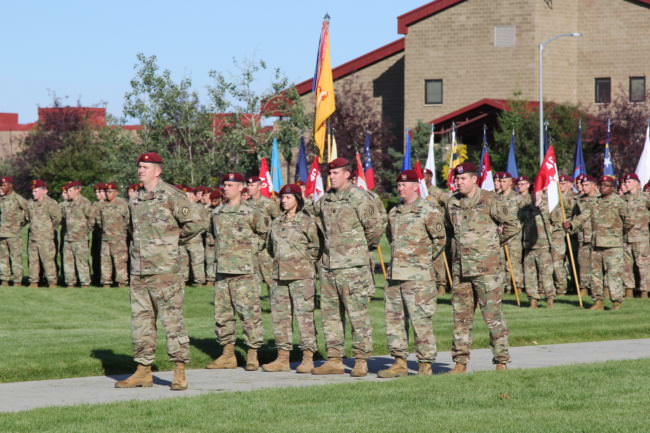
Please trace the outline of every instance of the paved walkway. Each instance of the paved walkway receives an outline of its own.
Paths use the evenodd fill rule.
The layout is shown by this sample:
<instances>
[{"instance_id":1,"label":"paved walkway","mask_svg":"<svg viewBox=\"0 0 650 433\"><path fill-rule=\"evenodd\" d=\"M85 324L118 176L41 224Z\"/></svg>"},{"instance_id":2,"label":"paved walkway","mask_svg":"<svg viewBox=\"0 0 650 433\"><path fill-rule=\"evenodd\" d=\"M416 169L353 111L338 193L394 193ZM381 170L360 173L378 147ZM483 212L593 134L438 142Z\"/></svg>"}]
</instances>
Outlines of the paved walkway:
<instances>
[{"instance_id":1,"label":"paved walkway","mask_svg":"<svg viewBox=\"0 0 650 433\"><path fill-rule=\"evenodd\" d=\"M369 363L370 374L364 378L352 378L347 375L321 376L303 375L293 372L281 373L247 372L240 368L233 370L188 370L189 390L181 392L170 391L169 387L172 375L170 371L156 373L154 388L114 389L114 382L123 379L127 375L93 377L23 382L0 384L0 412L14 412L43 407L103 403L133 400L151 400L175 397L185 397L217 392L244 391L278 387L291 387L384 380L376 377L377 371L391 364L392 360L389 356L372 357ZM524 369L629 359L650 358L650 339L603 341L599 342L517 347L511 349L513 361L509 368ZM487 348L472 351L471 371L492 370L491 353ZM434 366L434 373L443 373L452 367L450 352L441 352ZM413 373L417 370L416 358L409 358L409 367ZM349 358L346 363L348 373L355 360Z\"/></svg>"}]
</instances>

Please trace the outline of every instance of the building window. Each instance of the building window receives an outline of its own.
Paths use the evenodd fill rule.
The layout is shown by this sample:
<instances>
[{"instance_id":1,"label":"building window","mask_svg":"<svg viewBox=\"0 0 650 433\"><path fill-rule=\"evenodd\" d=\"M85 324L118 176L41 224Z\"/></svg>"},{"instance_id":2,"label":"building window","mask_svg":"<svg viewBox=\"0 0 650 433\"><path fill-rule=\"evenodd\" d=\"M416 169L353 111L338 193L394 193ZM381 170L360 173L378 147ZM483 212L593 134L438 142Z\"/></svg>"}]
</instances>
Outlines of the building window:
<instances>
[{"instance_id":1,"label":"building window","mask_svg":"<svg viewBox=\"0 0 650 433\"><path fill-rule=\"evenodd\" d=\"M595 103L609 103L611 100L611 78L607 77L608 78L595 78Z\"/></svg>"},{"instance_id":2,"label":"building window","mask_svg":"<svg viewBox=\"0 0 650 433\"><path fill-rule=\"evenodd\" d=\"M425 104L443 104L443 79L433 79L431 80L425 80Z\"/></svg>"},{"instance_id":3,"label":"building window","mask_svg":"<svg viewBox=\"0 0 650 433\"><path fill-rule=\"evenodd\" d=\"M630 77L629 82L629 96L630 102L645 102L646 96L646 88L645 77Z\"/></svg>"},{"instance_id":4,"label":"building window","mask_svg":"<svg viewBox=\"0 0 650 433\"><path fill-rule=\"evenodd\" d=\"M514 47L516 44L516 26L494 26L494 47Z\"/></svg>"}]
</instances>

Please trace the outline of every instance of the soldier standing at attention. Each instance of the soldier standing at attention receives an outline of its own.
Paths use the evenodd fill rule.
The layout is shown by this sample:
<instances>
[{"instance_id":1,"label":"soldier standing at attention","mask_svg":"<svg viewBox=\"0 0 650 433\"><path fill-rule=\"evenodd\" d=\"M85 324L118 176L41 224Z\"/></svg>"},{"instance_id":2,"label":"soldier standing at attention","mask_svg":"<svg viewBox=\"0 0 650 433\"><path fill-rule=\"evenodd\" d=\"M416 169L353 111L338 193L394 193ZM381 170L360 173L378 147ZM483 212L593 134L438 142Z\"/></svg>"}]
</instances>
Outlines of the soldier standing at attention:
<instances>
[{"instance_id":1,"label":"soldier standing at attention","mask_svg":"<svg viewBox=\"0 0 650 433\"><path fill-rule=\"evenodd\" d=\"M143 185L129 205L130 211L130 228L132 233L130 297L131 301L134 359L138 366L136 372L128 378L115 384L116 388L152 387L153 383L151 365L155 360L156 338L156 322L159 315L165 329L168 355L171 361L176 364L170 390L186 390L188 386L184 365L189 361L189 339L183 321L184 285L179 270L179 254L183 243L200 233L202 226L199 216L194 212L184 194L161 179L163 159L155 152L141 154L138 160L138 176Z\"/></svg>"},{"instance_id":2,"label":"soldier standing at attention","mask_svg":"<svg viewBox=\"0 0 650 433\"><path fill-rule=\"evenodd\" d=\"M276 360L261 367L265 372L290 371L289 359L292 346L292 309L300 331L302 356L302 362L296 369L296 373L310 373L313 367L313 354L317 351L316 332L314 321L315 295L315 262L320 254L320 245L318 229L314 218L303 210L302 192L297 184L287 184L280 190L280 198L284 212L272 222L267 243L267 249L273 260L273 283L270 291L271 311L275 341L278 349L278 356Z\"/></svg>"},{"instance_id":3,"label":"soldier standing at attention","mask_svg":"<svg viewBox=\"0 0 650 433\"><path fill-rule=\"evenodd\" d=\"M587 219L577 231L577 237L579 246L578 261L580 272L579 276L581 290L590 291L592 287L592 226L591 221ZM596 180L593 176L587 175L583 175L581 183L582 195L576 199L577 204L576 209L577 214L586 213L595 203L599 195Z\"/></svg>"},{"instance_id":4,"label":"soldier standing at attention","mask_svg":"<svg viewBox=\"0 0 650 433\"><path fill-rule=\"evenodd\" d=\"M514 276L518 289L524 290L523 254L522 237L520 231L505 243L503 250L506 292L511 293L514 289L510 272L510 268L505 257L505 247L507 247ZM499 206L507 208L509 213L516 218L521 228L521 221L519 218L519 212L522 207L527 204L522 196L516 193L513 189L513 182L512 175L507 172L499 172L496 177L495 182L495 188L498 183L501 191L495 196L499 202Z\"/></svg>"},{"instance_id":5,"label":"soldier standing at attention","mask_svg":"<svg viewBox=\"0 0 650 433\"><path fill-rule=\"evenodd\" d=\"M432 375L431 363L436 359L436 345L432 327L432 318L436 308L436 288L432 267L435 260L445 248L446 240L443 211L438 205L420 198L418 178L416 170L406 170L401 173L397 180L397 189L401 203L389 211L387 233L391 244L392 260L389 276L389 283L385 290L385 313L386 331L389 349L395 360L392 366L378 372L378 377L385 378L407 376L408 337L407 332L409 323L413 328L420 375Z\"/></svg>"},{"instance_id":6,"label":"soldier standing at attention","mask_svg":"<svg viewBox=\"0 0 650 433\"><path fill-rule=\"evenodd\" d=\"M104 183L106 200L100 208L99 221L102 229L101 238L101 282L104 287L111 287L113 280L113 270L115 278L118 287L125 287L128 283L127 267L128 259L128 253L127 236L129 220L129 210L128 203L123 198L119 197L119 188L115 182Z\"/></svg>"},{"instance_id":7,"label":"soldier standing at attention","mask_svg":"<svg viewBox=\"0 0 650 433\"><path fill-rule=\"evenodd\" d=\"M267 224L270 228L270 223L282 213L276 201L261 195L261 179L257 176L250 176L247 181L248 193L250 197L248 203L258 209L267 220ZM265 282L270 289L273 280L272 275L272 261L265 247L258 254L259 270L260 280Z\"/></svg>"},{"instance_id":8,"label":"soldier standing at attention","mask_svg":"<svg viewBox=\"0 0 650 433\"><path fill-rule=\"evenodd\" d=\"M563 223L565 229L579 230L586 222L591 222L592 248L591 257L592 291L595 302L589 309L593 310L603 310L604 285L608 286L613 305L612 310L619 310L624 298L623 278L624 260L624 236L632 226L629 216L627 203L616 193L615 180L612 176L602 176L599 181L599 188L601 196L594 200L593 205L587 208L579 215Z\"/></svg>"},{"instance_id":9,"label":"soldier standing at attention","mask_svg":"<svg viewBox=\"0 0 650 433\"><path fill-rule=\"evenodd\" d=\"M206 281L206 285L212 286L215 281L215 243L214 236L208 228L204 234L205 267ZM221 193L217 190L213 191L207 188L203 193L201 200L208 214L208 219L210 219L212 211L221 203ZM215 191L215 203L213 206L211 197Z\"/></svg>"},{"instance_id":10,"label":"soldier standing at attention","mask_svg":"<svg viewBox=\"0 0 650 433\"><path fill-rule=\"evenodd\" d=\"M374 283L369 265L368 252L377 246L386 226L385 219L377 211L368 194L352 185L350 162L344 158L337 158L328 164L331 188L325 195L315 203L315 215L324 231L324 249L321 261L321 310L327 350L327 362L312 370L312 374L344 374L344 367L342 361L344 354L344 313L348 315L352 330L352 347L356 362L350 376L359 377L367 375L367 360L372 350L372 331L368 313L369 295L374 289Z\"/></svg>"},{"instance_id":11,"label":"soldier standing at attention","mask_svg":"<svg viewBox=\"0 0 650 433\"><path fill-rule=\"evenodd\" d=\"M101 237L102 231L100 215L102 206L104 205L106 200L105 184L104 182L100 182L94 185L94 190L97 201L92 203L94 209L95 221L93 226L91 246L92 270L94 283L101 284L102 275L101 270L101 264L102 260L101 251Z\"/></svg>"},{"instance_id":12,"label":"soldier standing at attention","mask_svg":"<svg viewBox=\"0 0 650 433\"><path fill-rule=\"evenodd\" d=\"M528 176L520 175L516 180L517 189L518 193L521 197L522 203L529 203L531 199L530 198L530 187L531 185Z\"/></svg>"},{"instance_id":13,"label":"soldier standing at attention","mask_svg":"<svg viewBox=\"0 0 650 433\"><path fill-rule=\"evenodd\" d=\"M22 284L23 272L23 243L21 235L22 227L27 223L28 215L28 203L24 198L13 191L13 179L10 177L0 177L0 279L15 285Z\"/></svg>"},{"instance_id":14,"label":"soldier standing at attention","mask_svg":"<svg viewBox=\"0 0 650 433\"><path fill-rule=\"evenodd\" d=\"M65 234L63 242L63 263L65 283L69 287L77 284L77 276L81 287L88 287L91 283L89 268L89 233L95 222L94 208L90 201L81 195L81 183L74 181L69 184L67 189L68 201L63 208L63 219L65 226Z\"/></svg>"},{"instance_id":15,"label":"soldier standing at attention","mask_svg":"<svg viewBox=\"0 0 650 433\"><path fill-rule=\"evenodd\" d=\"M236 338L236 315L242 320L245 342L248 348L245 370L256 371L259 367L257 350L263 345L264 331L261 312L260 287L258 278L257 257L266 240L268 229L268 218L264 217L256 207L242 201L241 193L246 180L240 173L229 173L223 178L225 203L213 210L211 230L215 238L215 248L216 274L214 304L217 342L223 347L223 354L207 365L207 369L229 369L238 367L234 350Z\"/></svg>"},{"instance_id":16,"label":"soldier standing at attention","mask_svg":"<svg viewBox=\"0 0 650 433\"><path fill-rule=\"evenodd\" d=\"M650 221L650 198L647 193L641 191L641 185L638 176L632 172L622 177L628 192L622 197L627 201L629 214L632 226L626 236L625 256L626 260L625 285L627 298L632 298L635 285L633 264L638 267L640 298L648 298L648 292L650 288L650 235L648 230Z\"/></svg>"},{"instance_id":17,"label":"soldier standing at attention","mask_svg":"<svg viewBox=\"0 0 650 433\"><path fill-rule=\"evenodd\" d=\"M191 269L192 283L201 286L206 286L205 261L205 251L203 241L203 234L210 224L210 217L206 208L199 202L196 194L196 190L190 187L185 187L186 195L194 210L201 218L204 228L200 235L193 238L185 244L183 262L186 282L188 280Z\"/></svg>"},{"instance_id":18,"label":"soldier standing at attention","mask_svg":"<svg viewBox=\"0 0 650 433\"><path fill-rule=\"evenodd\" d=\"M479 305L489 331L494 363L497 370L506 370L506 365L510 360L508 345L508 329L501 308L503 293L503 267L500 251L503 244L518 233L520 229L516 218L495 200L494 194L480 189L477 183L477 168L473 163L465 162L454 168L457 190L447 203L447 218L455 244L455 253L452 261L454 281L452 292L453 324L454 322L452 356L456 364L451 374L466 372L471 346L471 331L476 305Z\"/></svg>"},{"instance_id":19,"label":"soldier standing at attention","mask_svg":"<svg viewBox=\"0 0 650 433\"><path fill-rule=\"evenodd\" d=\"M138 190L143 186L140 184L130 184L127 189L127 197L129 202L137 198Z\"/></svg>"},{"instance_id":20,"label":"soldier standing at attention","mask_svg":"<svg viewBox=\"0 0 650 433\"><path fill-rule=\"evenodd\" d=\"M556 219L560 223L554 224L551 236L551 253L553 261L553 276L557 295L564 295L567 291L567 262L568 258L565 232L561 225L561 209L557 209L560 213ZM559 176L560 198L564 203L565 214L568 219L573 216L575 205L575 200L572 191L572 181L570 176L564 175Z\"/></svg>"},{"instance_id":21,"label":"soldier standing at attention","mask_svg":"<svg viewBox=\"0 0 650 433\"><path fill-rule=\"evenodd\" d=\"M61 221L61 211L57 202L48 196L48 186L43 180L33 180L31 185L33 198L28 207L30 224L28 237L29 275L30 287L34 288L38 287L40 275L42 269L49 288L54 287L57 281L56 270L56 248L54 240L56 235L56 230Z\"/></svg>"}]
</instances>

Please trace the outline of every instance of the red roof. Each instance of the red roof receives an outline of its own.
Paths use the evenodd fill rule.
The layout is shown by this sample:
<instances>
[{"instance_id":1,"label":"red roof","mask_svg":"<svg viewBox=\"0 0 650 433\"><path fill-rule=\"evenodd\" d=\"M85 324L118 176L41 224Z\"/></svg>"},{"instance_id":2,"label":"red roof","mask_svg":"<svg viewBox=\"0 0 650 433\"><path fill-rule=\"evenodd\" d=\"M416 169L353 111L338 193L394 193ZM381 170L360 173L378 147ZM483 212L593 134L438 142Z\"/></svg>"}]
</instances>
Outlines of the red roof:
<instances>
[{"instance_id":1,"label":"red roof","mask_svg":"<svg viewBox=\"0 0 650 433\"><path fill-rule=\"evenodd\" d=\"M435 0L433 1L397 17L398 25L398 34L408 34L408 26L412 25L441 11L454 6L466 0Z\"/></svg>"},{"instance_id":2,"label":"red roof","mask_svg":"<svg viewBox=\"0 0 650 433\"><path fill-rule=\"evenodd\" d=\"M442 129L436 128L436 134L443 134L447 132L451 126L449 122L454 121L457 128L474 123L487 117L489 113L495 110L502 111L509 111L510 107L508 101L504 99L485 98L428 122L435 125L443 125ZM526 109L532 111L538 106L538 101L526 101ZM445 123L449 127L445 130Z\"/></svg>"},{"instance_id":3,"label":"red roof","mask_svg":"<svg viewBox=\"0 0 650 433\"><path fill-rule=\"evenodd\" d=\"M350 74L380 61L404 50L405 46L404 37L397 40L354 59L337 67L332 70L334 80L344 77ZM313 80L311 78L296 85L299 95L303 95L311 92Z\"/></svg>"},{"instance_id":4,"label":"red roof","mask_svg":"<svg viewBox=\"0 0 650 433\"><path fill-rule=\"evenodd\" d=\"M464 114L470 111L478 108L485 105L489 106L502 111L504 110L508 110L508 104L506 100L500 99L485 98L473 103L468 105L431 121L430 123L435 124L441 124Z\"/></svg>"},{"instance_id":5,"label":"red roof","mask_svg":"<svg viewBox=\"0 0 650 433\"><path fill-rule=\"evenodd\" d=\"M0 131L28 131L32 129L35 123L21 124L18 123L18 113L0 113Z\"/></svg>"}]
</instances>

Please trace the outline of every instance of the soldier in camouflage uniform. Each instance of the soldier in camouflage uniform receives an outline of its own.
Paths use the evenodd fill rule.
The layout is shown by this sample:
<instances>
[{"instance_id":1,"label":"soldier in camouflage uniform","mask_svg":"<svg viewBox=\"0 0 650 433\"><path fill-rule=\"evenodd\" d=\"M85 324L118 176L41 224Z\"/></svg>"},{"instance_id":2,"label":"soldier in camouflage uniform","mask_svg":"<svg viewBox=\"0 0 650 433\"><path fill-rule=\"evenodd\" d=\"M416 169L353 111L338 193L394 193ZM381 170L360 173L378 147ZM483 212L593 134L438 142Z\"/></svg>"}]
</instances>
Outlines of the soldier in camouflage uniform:
<instances>
[{"instance_id":1,"label":"soldier in camouflage uniform","mask_svg":"<svg viewBox=\"0 0 650 433\"><path fill-rule=\"evenodd\" d=\"M89 257L89 234L95 223L95 209L89 200L81 195L81 183L74 181L69 183L67 190L68 200L63 209L63 222L65 226L65 233L63 241L63 265L65 284L70 287L77 284L77 278L82 287L90 286Z\"/></svg>"},{"instance_id":2,"label":"soldier in camouflage uniform","mask_svg":"<svg viewBox=\"0 0 650 433\"><path fill-rule=\"evenodd\" d=\"M355 365L351 373L353 377L367 376L367 360L372 350L372 331L368 314L369 294L373 289L374 283L368 261L368 252L377 246L386 226L386 219L378 212L369 195L350 183L351 171L349 160L338 158L328 164L330 180L332 187L325 195L315 203L315 215L324 232L324 249L321 261L321 308L328 358L326 363L312 370L312 374L344 374L342 359L344 355L344 313L348 315L352 330L352 347L355 360Z\"/></svg>"},{"instance_id":3,"label":"soldier in camouflage uniform","mask_svg":"<svg viewBox=\"0 0 650 433\"><path fill-rule=\"evenodd\" d=\"M569 265L568 260L566 237L565 232L561 225L561 210L558 206L559 213L551 235L551 253L553 261L553 277L557 295L564 295L567 291L567 270ZM565 214L566 218L570 218L574 215L575 201L572 191L572 181L570 176L564 175L559 176L560 194L560 198L564 204Z\"/></svg>"},{"instance_id":4,"label":"soldier in camouflage uniform","mask_svg":"<svg viewBox=\"0 0 650 433\"><path fill-rule=\"evenodd\" d=\"M129 204L130 212L130 229L132 234L130 295L134 353L134 359L138 366L136 372L128 378L115 384L116 388L151 387L153 383L151 366L155 358L157 317L161 319L166 334L167 350L170 360L176 364L170 390L185 390L188 386L184 365L189 361L189 339L183 322L184 285L180 275L179 262L180 249L186 241L198 235L204 226L183 193L161 179L163 159L153 152L140 155L138 159L138 174L143 186Z\"/></svg>"},{"instance_id":5,"label":"soldier in camouflage uniform","mask_svg":"<svg viewBox=\"0 0 650 433\"><path fill-rule=\"evenodd\" d=\"M632 226L626 235L625 244L625 253L626 265L624 275L624 285L627 290L626 297L632 298L635 285L633 264L637 267L639 278L639 289L641 298L648 298L648 291L650 287L650 237L649 230L650 216L649 212L650 206L650 196L646 193L641 191L641 185L638 176L633 173L624 175L623 179L628 192L622 197L627 201L630 220Z\"/></svg>"},{"instance_id":6,"label":"soldier in camouflage uniform","mask_svg":"<svg viewBox=\"0 0 650 433\"><path fill-rule=\"evenodd\" d=\"M433 173L430 169L425 169L425 182L428 194L426 199L436 204L444 210L447 201L449 197L449 193L439 188L433 184ZM434 261L433 268L438 294L441 296L445 294L448 283L449 283L446 268L449 265L445 263L446 258L446 254L440 254Z\"/></svg>"},{"instance_id":7,"label":"soldier in camouflage uniform","mask_svg":"<svg viewBox=\"0 0 650 433\"><path fill-rule=\"evenodd\" d=\"M531 186L529 177L524 175L520 175L516 180L517 190L518 193L521 197L522 203L528 203L531 201L530 196L530 188Z\"/></svg>"},{"instance_id":8,"label":"soldier in camouflage uniform","mask_svg":"<svg viewBox=\"0 0 650 433\"><path fill-rule=\"evenodd\" d=\"M392 208L389 214L387 233L391 243L392 259L388 284L385 290L385 312L386 332L390 353L395 359L392 366L378 372L378 377L387 378L406 376L408 372L406 359L408 355L408 340L407 331L409 324L413 327L420 375L432 375L431 363L436 359L436 345L432 327L432 320L436 307L436 290L432 266L434 261L444 250L446 243L443 211L438 205L420 198L418 176L415 170L406 170L401 173L397 180L397 190L402 203Z\"/></svg>"},{"instance_id":9,"label":"soldier in camouflage uniform","mask_svg":"<svg viewBox=\"0 0 650 433\"><path fill-rule=\"evenodd\" d=\"M41 180L33 180L31 185L33 198L28 204L28 217L30 222L28 238L29 276L30 287L38 287L41 269L46 279L48 287L53 288L57 282L56 267L56 249L55 242L56 230L61 221L61 211L57 202L49 197L47 184Z\"/></svg>"},{"instance_id":10,"label":"soldier in camouflage uniform","mask_svg":"<svg viewBox=\"0 0 650 433\"><path fill-rule=\"evenodd\" d=\"M279 216L281 212L279 207L276 201L261 195L261 179L257 176L252 176L247 179L249 198L248 203L258 209L267 220L267 225L270 226L271 221ZM265 248L258 253L259 273L260 280L265 282L270 289L272 282L272 261Z\"/></svg>"},{"instance_id":11,"label":"soldier in camouflage uniform","mask_svg":"<svg viewBox=\"0 0 650 433\"><path fill-rule=\"evenodd\" d=\"M553 227L560 224L552 218L558 214L549 215L547 194L544 190L544 194L530 195L533 201L522 207L520 211L520 218L523 224L522 231L524 250L524 271L526 292L530 302L530 308L537 308L541 295L539 290L540 286L547 301L547 308L553 308L555 289L553 282L553 261L551 253Z\"/></svg>"},{"instance_id":12,"label":"soldier in camouflage uniform","mask_svg":"<svg viewBox=\"0 0 650 433\"><path fill-rule=\"evenodd\" d=\"M105 203L106 199L106 185L103 181L94 185L94 190L97 201L91 203L94 209L95 221L93 225L91 240L91 250L90 248L92 266L93 282L99 285L101 284L102 274L102 256L101 252L102 240L102 230L100 217L102 207Z\"/></svg>"},{"instance_id":13,"label":"soldier in camouflage uniform","mask_svg":"<svg viewBox=\"0 0 650 433\"><path fill-rule=\"evenodd\" d=\"M189 275L191 270L192 281L189 282L202 286L206 286L205 263L205 251L203 241L203 231L200 236L196 236L185 244L182 254L182 260L183 274L185 281L189 281ZM210 216L207 209L199 202L194 189L189 187L185 187L184 191L194 210L201 218L204 223L205 230L208 229Z\"/></svg>"},{"instance_id":14,"label":"soldier in camouflage uniform","mask_svg":"<svg viewBox=\"0 0 650 433\"><path fill-rule=\"evenodd\" d=\"M257 350L263 345L264 332L261 312L260 289L257 261L258 254L265 246L269 218L264 216L257 207L241 200L241 192L244 187L245 179L240 173L229 173L223 178L225 203L214 209L212 214L211 229L215 239L216 277L214 303L217 342L223 347L223 354L205 367L209 369L225 369L237 367L237 360L234 351L236 336L236 316L243 322L245 342L248 348L245 370L256 371L259 367Z\"/></svg>"},{"instance_id":15,"label":"soldier in camouflage uniform","mask_svg":"<svg viewBox=\"0 0 650 433\"><path fill-rule=\"evenodd\" d=\"M590 291L592 287L592 272L591 268L592 262L592 227L590 219L586 219L583 224L580 230L576 230L579 251L578 256L578 262L580 273L579 277L581 290ZM584 175L580 183L583 194L576 199L576 214L586 213L593 206L599 195L595 178L588 175Z\"/></svg>"},{"instance_id":16,"label":"soldier in camouflage uniform","mask_svg":"<svg viewBox=\"0 0 650 433\"><path fill-rule=\"evenodd\" d=\"M206 230L204 234L205 267L206 281L206 285L213 285L215 281L216 268L215 261L215 241L214 236L210 230ZM221 192L217 189L204 192L202 199L203 204L207 211L210 219L212 211L221 204Z\"/></svg>"},{"instance_id":17,"label":"soldier in camouflage uniform","mask_svg":"<svg viewBox=\"0 0 650 433\"><path fill-rule=\"evenodd\" d=\"M512 271L518 289L524 290L523 253L521 231L505 243L503 250L503 256L506 291L510 294L514 289L510 272L510 267L505 256L505 248L507 247L512 267ZM499 172L495 177L495 186L499 184L500 192L495 195L501 207L505 206L508 210L518 221L521 227L521 221L519 217L519 212L522 207L526 205L525 199L514 191L512 175L507 172Z\"/></svg>"},{"instance_id":18,"label":"soldier in camouflage uniform","mask_svg":"<svg viewBox=\"0 0 650 433\"><path fill-rule=\"evenodd\" d=\"M276 360L262 366L264 372L290 371L289 357L292 347L292 315L296 319L300 333L300 346L303 355L301 364L296 368L296 373L310 373L313 367L313 354L317 351L316 332L314 320L315 296L315 262L320 254L320 240L317 226L313 217L303 211L302 193L298 185L288 184L281 189L280 196L284 212L272 222L267 242L267 249L273 260L273 282L270 293L271 311L275 341L278 349L278 356Z\"/></svg>"},{"instance_id":19,"label":"soldier in camouflage uniform","mask_svg":"<svg viewBox=\"0 0 650 433\"><path fill-rule=\"evenodd\" d=\"M23 274L23 243L21 235L22 227L27 223L28 215L28 203L24 198L13 191L13 179L10 177L2 177L0 180L0 280L13 283L17 285L22 284Z\"/></svg>"},{"instance_id":20,"label":"soldier in camouflage uniform","mask_svg":"<svg viewBox=\"0 0 650 433\"><path fill-rule=\"evenodd\" d=\"M98 218L101 229L101 282L104 287L111 287L113 280L113 270L118 288L126 286L128 282L127 268L128 254L127 236L129 220L129 209L127 201L119 196L119 189L116 183L110 182L105 184L105 194L106 200L100 208Z\"/></svg>"},{"instance_id":21,"label":"soldier in camouflage uniform","mask_svg":"<svg viewBox=\"0 0 650 433\"><path fill-rule=\"evenodd\" d=\"M503 265L500 252L502 245L519 232L520 228L516 219L505 206L500 206L493 193L479 189L477 182L477 166L466 161L455 168L455 180L458 192L451 197L447 204L447 220L456 246L452 262L454 281L452 292L453 321L454 321L452 356L456 364L451 373L464 373L469 360L471 345L471 331L476 305L479 305L490 334L490 342L493 352L493 362L498 370L505 370L510 358L508 347L508 329L501 308L503 293Z\"/></svg>"},{"instance_id":22,"label":"soldier in camouflage uniform","mask_svg":"<svg viewBox=\"0 0 650 433\"><path fill-rule=\"evenodd\" d=\"M595 200L593 205L577 216L563 223L565 229L579 230L586 222L591 221L593 247L591 255L592 291L595 302L590 309L603 310L604 285L608 286L613 304L612 310L620 309L624 296L624 292L622 276L624 268L624 236L632 226L629 216L627 203L616 193L615 180L612 176L601 176L599 183L600 197Z\"/></svg>"}]
</instances>

